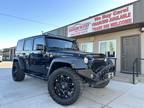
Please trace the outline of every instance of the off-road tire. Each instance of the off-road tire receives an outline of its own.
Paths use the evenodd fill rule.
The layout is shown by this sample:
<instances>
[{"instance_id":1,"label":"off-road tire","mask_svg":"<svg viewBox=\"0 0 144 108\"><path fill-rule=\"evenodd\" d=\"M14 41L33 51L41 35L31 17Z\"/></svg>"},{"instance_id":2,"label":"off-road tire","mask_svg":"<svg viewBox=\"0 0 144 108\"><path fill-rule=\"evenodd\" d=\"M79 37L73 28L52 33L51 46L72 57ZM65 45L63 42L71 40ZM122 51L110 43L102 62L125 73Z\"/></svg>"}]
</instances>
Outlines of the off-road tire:
<instances>
[{"instance_id":1,"label":"off-road tire","mask_svg":"<svg viewBox=\"0 0 144 108\"><path fill-rule=\"evenodd\" d=\"M77 101L77 100L79 97L81 93L82 80L81 79L75 72L75 71L70 68L60 68L56 70L50 75L48 82L48 89L49 93L53 100L59 104L64 105L70 105ZM74 88L75 88L73 95L69 98L68 99L64 99L57 95L54 89L55 89L54 87L54 83L57 76L58 76L61 75L66 75L71 78L74 84Z\"/></svg>"},{"instance_id":2,"label":"off-road tire","mask_svg":"<svg viewBox=\"0 0 144 108\"><path fill-rule=\"evenodd\" d=\"M106 81L98 85L93 84L95 83L90 84L90 87L97 88L104 88L109 84L110 80L109 80L107 81Z\"/></svg>"},{"instance_id":3,"label":"off-road tire","mask_svg":"<svg viewBox=\"0 0 144 108\"><path fill-rule=\"evenodd\" d=\"M12 77L14 81L23 81L25 77L25 75L24 71L21 70L19 66L18 62L14 62L13 64L12 71Z\"/></svg>"}]
</instances>

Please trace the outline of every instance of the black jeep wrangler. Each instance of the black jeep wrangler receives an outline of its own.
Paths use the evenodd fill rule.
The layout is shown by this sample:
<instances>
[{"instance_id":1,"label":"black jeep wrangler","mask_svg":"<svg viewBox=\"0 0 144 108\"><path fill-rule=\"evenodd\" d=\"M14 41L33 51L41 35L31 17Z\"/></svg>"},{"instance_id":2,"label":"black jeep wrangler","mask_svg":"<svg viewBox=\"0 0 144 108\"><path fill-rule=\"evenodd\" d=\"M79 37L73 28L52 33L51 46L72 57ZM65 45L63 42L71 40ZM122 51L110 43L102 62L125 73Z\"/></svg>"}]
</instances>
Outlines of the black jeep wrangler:
<instances>
[{"instance_id":1,"label":"black jeep wrangler","mask_svg":"<svg viewBox=\"0 0 144 108\"><path fill-rule=\"evenodd\" d=\"M59 37L51 35L38 35L40 36L36 36L28 38L23 39L18 41L16 51L16 55L14 59L13 58L12 76L14 81L20 81L24 80L25 76L26 75L27 75L43 79L44 80L48 81L48 89L49 93L53 100L62 105L68 105L72 104L79 98L81 90L82 85L86 83L90 85L89 86L97 88L103 88L108 85L108 84L110 80L113 76L113 68L114 68L113 64L110 60L106 59L105 55L101 54L90 53L86 53L79 51L79 49L75 40L74 39Z\"/></svg>"}]
</instances>

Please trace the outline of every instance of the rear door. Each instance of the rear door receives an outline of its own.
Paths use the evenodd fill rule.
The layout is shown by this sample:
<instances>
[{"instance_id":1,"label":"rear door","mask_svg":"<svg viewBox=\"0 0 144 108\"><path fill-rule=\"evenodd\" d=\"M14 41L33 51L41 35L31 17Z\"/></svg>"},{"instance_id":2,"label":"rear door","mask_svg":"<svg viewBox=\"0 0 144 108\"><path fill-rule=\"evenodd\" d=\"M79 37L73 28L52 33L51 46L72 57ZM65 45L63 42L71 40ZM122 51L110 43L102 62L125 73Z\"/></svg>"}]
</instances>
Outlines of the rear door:
<instances>
[{"instance_id":1,"label":"rear door","mask_svg":"<svg viewBox=\"0 0 144 108\"><path fill-rule=\"evenodd\" d=\"M27 38L29 39L25 39L24 46L24 51L22 53L24 59L26 64L26 68L29 72L30 68L30 64L29 66L30 62L28 61L30 61L29 57L32 51L33 43L33 38Z\"/></svg>"}]
</instances>

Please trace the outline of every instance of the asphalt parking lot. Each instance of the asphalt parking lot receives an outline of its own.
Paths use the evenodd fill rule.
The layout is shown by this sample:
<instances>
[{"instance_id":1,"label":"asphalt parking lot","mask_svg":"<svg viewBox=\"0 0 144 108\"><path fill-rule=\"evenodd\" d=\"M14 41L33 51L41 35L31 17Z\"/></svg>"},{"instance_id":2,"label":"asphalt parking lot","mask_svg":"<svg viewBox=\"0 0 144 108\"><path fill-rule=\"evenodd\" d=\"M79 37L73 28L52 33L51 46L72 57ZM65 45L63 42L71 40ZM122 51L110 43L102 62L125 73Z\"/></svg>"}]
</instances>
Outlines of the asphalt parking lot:
<instances>
[{"instance_id":1,"label":"asphalt parking lot","mask_svg":"<svg viewBox=\"0 0 144 108\"><path fill-rule=\"evenodd\" d=\"M0 68L0 108L50 108L64 108L65 106L63 106L59 105L52 100L48 93L47 88L47 82L42 80L30 77L27 76L25 80L22 82L14 82L11 77L11 68ZM78 101L75 104L68 106L65 107L72 108L144 108L144 84L140 84L134 85L127 83L120 82L112 80L108 86L106 88L102 89L97 89L86 87L85 88L82 95Z\"/></svg>"}]
</instances>

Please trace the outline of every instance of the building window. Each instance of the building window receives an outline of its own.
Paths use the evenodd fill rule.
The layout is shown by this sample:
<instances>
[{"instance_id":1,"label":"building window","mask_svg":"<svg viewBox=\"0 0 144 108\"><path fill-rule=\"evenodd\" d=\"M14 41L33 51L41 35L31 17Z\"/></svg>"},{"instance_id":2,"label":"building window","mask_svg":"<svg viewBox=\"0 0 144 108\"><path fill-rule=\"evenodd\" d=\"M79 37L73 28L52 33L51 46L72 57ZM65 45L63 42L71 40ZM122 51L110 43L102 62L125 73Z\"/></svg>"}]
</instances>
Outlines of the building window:
<instances>
[{"instance_id":1,"label":"building window","mask_svg":"<svg viewBox=\"0 0 144 108\"><path fill-rule=\"evenodd\" d=\"M99 44L99 52L104 54L108 57L116 57L116 40L108 40L104 41L100 41Z\"/></svg>"},{"instance_id":2,"label":"building window","mask_svg":"<svg viewBox=\"0 0 144 108\"><path fill-rule=\"evenodd\" d=\"M89 42L87 43L81 43L80 46L80 50L86 52L93 52L93 42Z\"/></svg>"}]
</instances>

